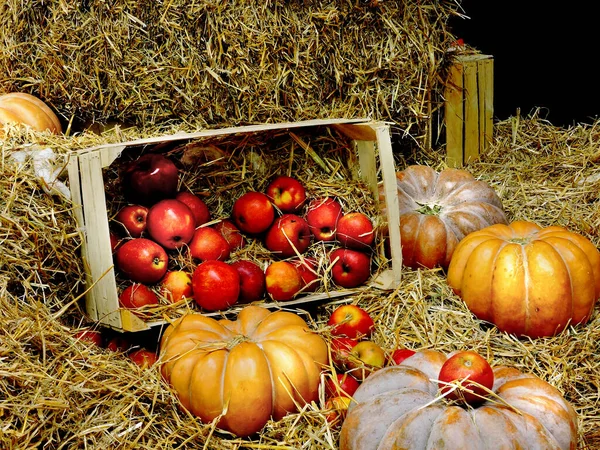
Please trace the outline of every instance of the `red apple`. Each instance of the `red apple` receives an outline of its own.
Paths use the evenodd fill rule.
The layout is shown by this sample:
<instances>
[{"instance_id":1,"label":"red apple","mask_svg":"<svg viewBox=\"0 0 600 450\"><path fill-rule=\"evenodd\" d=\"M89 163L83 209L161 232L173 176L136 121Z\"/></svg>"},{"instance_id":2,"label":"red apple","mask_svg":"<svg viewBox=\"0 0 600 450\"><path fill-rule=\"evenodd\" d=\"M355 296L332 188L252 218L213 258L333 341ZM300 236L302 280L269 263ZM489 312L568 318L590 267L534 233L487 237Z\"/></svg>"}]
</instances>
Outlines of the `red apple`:
<instances>
[{"instance_id":1,"label":"red apple","mask_svg":"<svg viewBox=\"0 0 600 450\"><path fill-rule=\"evenodd\" d=\"M352 375L345 373L335 373L331 376L326 378L325 385L326 397L345 396L352 397L360 385L360 384Z\"/></svg>"},{"instance_id":2,"label":"red apple","mask_svg":"<svg viewBox=\"0 0 600 450\"><path fill-rule=\"evenodd\" d=\"M158 358L156 352L153 352L144 348L140 348L129 352L128 356L132 361L143 369L149 368L153 366L157 362Z\"/></svg>"},{"instance_id":3,"label":"red apple","mask_svg":"<svg viewBox=\"0 0 600 450\"><path fill-rule=\"evenodd\" d=\"M358 380L362 381L371 373L385 365L386 359L385 351L375 342L368 340L359 341L351 350L346 365L347 370Z\"/></svg>"},{"instance_id":4,"label":"red apple","mask_svg":"<svg viewBox=\"0 0 600 450\"><path fill-rule=\"evenodd\" d=\"M352 212L344 215L340 218L337 224L337 229L336 238L343 247L362 250L366 250L370 248L374 241L374 228L370 218L361 212Z\"/></svg>"},{"instance_id":5,"label":"red apple","mask_svg":"<svg viewBox=\"0 0 600 450\"><path fill-rule=\"evenodd\" d=\"M334 283L339 286L346 288L353 288L364 284L369 278L371 274L371 261L369 255L361 251L350 249L336 249L331 252L329 258L332 265L331 273Z\"/></svg>"},{"instance_id":6,"label":"red apple","mask_svg":"<svg viewBox=\"0 0 600 450\"><path fill-rule=\"evenodd\" d=\"M344 420L346 416L349 407L352 401L351 397L345 396L336 396L338 397L333 397L327 400L325 404L325 409L327 412L325 415L327 421L330 425L334 427L340 425Z\"/></svg>"},{"instance_id":7,"label":"red apple","mask_svg":"<svg viewBox=\"0 0 600 450\"><path fill-rule=\"evenodd\" d=\"M149 288L143 284L139 283L133 283L123 290L119 297L119 302L122 307L129 309L136 309L148 305L156 305L159 303L157 295Z\"/></svg>"},{"instance_id":8,"label":"red apple","mask_svg":"<svg viewBox=\"0 0 600 450\"><path fill-rule=\"evenodd\" d=\"M89 329L83 329L76 332L74 336L76 340L89 344L101 347L103 346L103 336L101 331Z\"/></svg>"},{"instance_id":9,"label":"red apple","mask_svg":"<svg viewBox=\"0 0 600 450\"><path fill-rule=\"evenodd\" d=\"M175 199L180 201L188 206L194 216L196 228L210 221L211 215L208 207L202 199L196 195L190 192L184 191L180 191L175 197Z\"/></svg>"},{"instance_id":10,"label":"red apple","mask_svg":"<svg viewBox=\"0 0 600 450\"><path fill-rule=\"evenodd\" d=\"M135 238L124 243L117 249L115 257L117 267L124 276L128 277L131 281L147 284L152 284L157 282L163 277L167 270L168 266L168 255L162 246L151 240L143 238Z\"/></svg>"},{"instance_id":11,"label":"red apple","mask_svg":"<svg viewBox=\"0 0 600 450\"><path fill-rule=\"evenodd\" d=\"M240 277L240 292L238 302L241 303L248 303L260 300L264 298L266 291L266 285L265 274L262 268L257 264L248 260L239 260L231 263L231 265L237 270Z\"/></svg>"},{"instance_id":12,"label":"red apple","mask_svg":"<svg viewBox=\"0 0 600 450\"><path fill-rule=\"evenodd\" d=\"M195 220L192 212L188 206L178 200L172 199L166 199L160 201L152 206L149 210L147 218L147 231L151 239L162 245L166 249L171 250L179 248L189 243L194 235L195 227Z\"/></svg>"},{"instance_id":13,"label":"red apple","mask_svg":"<svg viewBox=\"0 0 600 450\"><path fill-rule=\"evenodd\" d=\"M405 348L401 348L403 349L397 348L399 349L394 350L390 356L390 361L389 362L394 365L398 365L400 364L406 359L415 354L415 351Z\"/></svg>"},{"instance_id":14,"label":"red apple","mask_svg":"<svg viewBox=\"0 0 600 450\"><path fill-rule=\"evenodd\" d=\"M334 337L331 342L330 347L331 355L331 359L333 363L336 367L341 368L345 367L345 365L351 350L359 341L356 339L345 337Z\"/></svg>"},{"instance_id":15,"label":"red apple","mask_svg":"<svg viewBox=\"0 0 600 450\"><path fill-rule=\"evenodd\" d=\"M287 301L293 299L295 295L299 292L302 286L302 281L299 273L295 266L289 262L285 261L277 261L272 263L266 268L265 272L266 290L273 300L278 301Z\"/></svg>"},{"instance_id":16,"label":"red apple","mask_svg":"<svg viewBox=\"0 0 600 450\"><path fill-rule=\"evenodd\" d=\"M367 311L356 305L348 304L337 307L331 314L328 320L328 325L332 327L331 332L333 336L344 336L355 339L357 338L368 337L372 334L374 327L374 321Z\"/></svg>"},{"instance_id":17,"label":"red apple","mask_svg":"<svg viewBox=\"0 0 600 450\"><path fill-rule=\"evenodd\" d=\"M146 228L148 211L149 211L147 207L140 205L127 205L120 209L115 218L116 221L120 223L131 237L136 238L140 237Z\"/></svg>"},{"instance_id":18,"label":"red apple","mask_svg":"<svg viewBox=\"0 0 600 450\"><path fill-rule=\"evenodd\" d=\"M121 336L116 336L111 338L108 342L106 346L107 349L114 352L125 352L130 348L130 344L128 340Z\"/></svg>"},{"instance_id":19,"label":"red apple","mask_svg":"<svg viewBox=\"0 0 600 450\"><path fill-rule=\"evenodd\" d=\"M285 214L278 218L269 229L265 237L265 246L278 257L283 258L288 258L305 252L310 245L311 237L310 231L306 222L303 218L293 214Z\"/></svg>"},{"instance_id":20,"label":"red apple","mask_svg":"<svg viewBox=\"0 0 600 450\"><path fill-rule=\"evenodd\" d=\"M122 178L123 191L126 198L133 203L140 203L145 205L149 205L166 198L173 198L176 194L179 176L177 167L170 159L163 155L159 154L145 154L136 160L129 163L125 169Z\"/></svg>"},{"instance_id":21,"label":"red apple","mask_svg":"<svg viewBox=\"0 0 600 450\"><path fill-rule=\"evenodd\" d=\"M329 242L335 240L338 220L342 215L342 206L338 201L330 197L313 199L309 204L306 216L306 220L313 235L316 241L322 241Z\"/></svg>"},{"instance_id":22,"label":"red apple","mask_svg":"<svg viewBox=\"0 0 600 450\"><path fill-rule=\"evenodd\" d=\"M295 178L284 175L278 175L267 185L265 192L273 204L283 213L294 213L300 210L306 200L306 190L302 183Z\"/></svg>"},{"instance_id":23,"label":"red apple","mask_svg":"<svg viewBox=\"0 0 600 450\"><path fill-rule=\"evenodd\" d=\"M161 296L171 303L175 303L185 299L192 298L193 294L192 285L192 278L190 274L183 270L173 270L167 272L160 283L160 292Z\"/></svg>"},{"instance_id":24,"label":"red apple","mask_svg":"<svg viewBox=\"0 0 600 450\"><path fill-rule=\"evenodd\" d=\"M211 227L200 227L194 232L193 237L189 245L189 250L192 257L201 261L214 260L224 261L228 259L230 255L230 248L229 244L222 234L213 228Z\"/></svg>"},{"instance_id":25,"label":"red apple","mask_svg":"<svg viewBox=\"0 0 600 450\"><path fill-rule=\"evenodd\" d=\"M207 311L215 311L225 309L233 305L237 302L240 291L240 278L237 270L229 264L216 260L211 260L203 262L196 267L192 277L192 287L195 300L200 307Z\"/></svg>"},{"instance_id":26,"label":"red apple","mask_svg":"<svg viewBox=\"0 0 600 450\"><path fill-rule=\"evenodd\" d=\"M231 251L232 252L241 248L245 246L246 242L243 235L234 223L231 220L225 219L214 224L214 229L221 233L228 243Z\"/></svg>"},{"instance_id":27,"label":"red apple","mask_svg":"<svg viewBox=\"0 0 600 450\"><path fill-rule=\"evenodd\" d=\"M274 220L275 216L275 210L270 200L265 194L259 192L251 191L245 193L234 202L232 210L232 217L235 224L242 232L255 235L265 232L270 227Z\"/></svg>"},{"instance_id":28,"label":"red apple","mask_svg":"<svg viewBox=\"0 0 600 450\"><path fill-rule=\"evenodd\" d=\"M440 390L442 394L447 393L446 399L462 401L470 405L474 405L484 402L488 393L481 386L491 390L494 382L494 375L493 370L487 360L474 351L459 351L448 358L442 366L438 377ZM460 386L454 390L454 385Z\"/></svg>"},{"instance_id":29,"label":"red apple","mask_svg":"<svg viewBox=\"0 0 600 450\"><path fill-rule=\"evenodd\" d=\"M111 231L109 234L111 249L112 253L114 254L121 243L121 239L113 232Z\"/></svg>"},{"instance_id":30,"label":"red apple","mask_svg":"<svg viewBox=\"0 0 600 450\"><path fill-rule=\"evenodd\" d=\"M305 293L315 292L319 288L321 279L317 271L318 269L316 260L313 258L303 258L301 259L297 258L290 261L291 263L295 265L300 274L302 281L302 292Z\"/></svg>"}]
</instances>

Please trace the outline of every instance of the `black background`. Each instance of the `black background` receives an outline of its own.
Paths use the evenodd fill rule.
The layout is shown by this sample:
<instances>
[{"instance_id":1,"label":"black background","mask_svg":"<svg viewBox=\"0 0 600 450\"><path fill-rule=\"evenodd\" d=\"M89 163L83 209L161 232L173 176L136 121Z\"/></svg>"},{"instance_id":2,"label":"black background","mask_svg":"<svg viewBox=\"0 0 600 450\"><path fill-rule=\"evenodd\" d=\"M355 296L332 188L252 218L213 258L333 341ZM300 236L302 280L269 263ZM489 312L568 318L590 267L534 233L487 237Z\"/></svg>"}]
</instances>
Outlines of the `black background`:
<instances>
[{"instance_id":1,"label":"black background","mask_svg":"<svg viewBox=\"0 0 600 450\"><path fill-rule=\"evenodd\" d=\"M600 92L598 88L599 76L597 59L600 54L600 28L596 11L590 6L596 2L576 0L561 2L522 1L463 0L461 4L467 19L453 18L450 23L451 31L471 46L494 57L494 107L496 120L503 120L516 114L517 108L521 109L521 115L528 115L539 107L541 116L558 126L568 126L578 123L595 121L600 112Z\"/></svg>"}]
</instances>

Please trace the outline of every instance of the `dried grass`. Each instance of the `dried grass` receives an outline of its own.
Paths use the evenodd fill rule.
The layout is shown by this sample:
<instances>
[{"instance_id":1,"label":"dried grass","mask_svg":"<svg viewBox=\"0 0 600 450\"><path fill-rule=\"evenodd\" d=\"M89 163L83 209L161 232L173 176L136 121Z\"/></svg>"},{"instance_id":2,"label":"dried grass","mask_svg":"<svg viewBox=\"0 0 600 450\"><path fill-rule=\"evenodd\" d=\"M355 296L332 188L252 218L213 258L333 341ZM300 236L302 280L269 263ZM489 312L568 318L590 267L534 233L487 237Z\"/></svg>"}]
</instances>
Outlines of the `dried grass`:
<instances>
[{"instance_id":1,"label":"dried grass","mask_svg":"<svg viewBox=\"0 0 600 450\"><path fill-rule=\"evenodd\" d=\"M72 337L79 328L89 325L76 301L82 290L83 266L76 256L79 244L69 202L44 194L27 169L10 163L10 154L33 136L14 132L3 144L0 210L0 233L3 250L0 259L0 448L10 449L45 448L149 448L272 449L278 448L333 449L337 446L337 429L325 421L324 399L277 423L270 423L254 439L240 439L216 430L213 424L203 424L179 409L177 401L154 370L141 370L122 354L87 346ZM451 292L440 270L405 270L402 285L392 293L369 289L312 310L313 326L327 336L326 318L337 304L351 302L361 305L375 317L377 325L373 339L386 348L407 347L414 349L433 348L444 351L473 348L486 356L494 365L507 364L537 375L556 386L574 406L580 418L580 448L600 448L600 318L597 307L588 325L568 328L557 337L534 340L513 338L474 318L460 299ZM489 153L468 169L491 184L500 195L510 218L532 220L544 225L561 224L586 236L599 246L598 225L599 158L600 124L579 125L566 129L555 128L535 114L526 118L514 118L497 124L496 136ZM59 137L35 136L38 141L46 141L59 152L73 146L89 146L99 137L84 135L69 140ZM440 152L418 153L416 161L440 168L445 166ZM140 130L110 131L100 139L108 141L134 137ZM334 180L331 188L343 189Z\"/></svg>"}]
</instances>

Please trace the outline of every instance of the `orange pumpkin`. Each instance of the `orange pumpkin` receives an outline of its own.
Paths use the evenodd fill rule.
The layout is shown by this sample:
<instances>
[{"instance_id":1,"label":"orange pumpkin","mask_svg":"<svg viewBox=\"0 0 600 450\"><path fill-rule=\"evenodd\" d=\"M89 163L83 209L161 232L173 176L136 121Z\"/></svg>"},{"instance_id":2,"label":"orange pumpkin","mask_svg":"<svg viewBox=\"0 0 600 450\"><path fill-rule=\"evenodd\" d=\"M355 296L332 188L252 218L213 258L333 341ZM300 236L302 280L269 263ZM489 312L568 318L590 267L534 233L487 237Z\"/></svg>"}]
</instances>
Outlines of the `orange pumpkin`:
<instances>
[{"instance_id":1,"label":"orange pumpkin","mask_svg":"<svg viewBox=\"0 0 600 450\"><path fill-rule=\"evenodd\" d=\"M236 320L217 320L198 314L188 314L178 319L167 328L161 340L162 375L173 387L184 407L206 423L218 418L218 426L239 436L247 436L257 432L272 418L277 421L301 405L317 400L321 367L328 362L328 352L326 342L317 334L311 332L304 320L294 313L281 311L272 312L259 306L248 306L241 310Z\"/></svg>"},{"instance_id":2,"label":"orange pumpkin","mask_svg":"<svg viewBox=\"0 0 600 450\"><path fill-rule=\"evenodd\" d=\"M543 228L528 221L516 221L509 225L497 224L470 234L458 245L448 269L448 283L478 318L493 323L502 331L520 336L538 337L552 336L562 331L569 323L576 324L587 322L600 295L600 253L587 238L557 226Z\"/></svg>"},{"instance_id":3,"label":"orange pumpkin","mask_svg":"<svg viewBox=\"0 0 600 450\"><path fill-rule=\"evenodd\" d=\"M435 449L550 449L573 450L577 448L577 414L556 388L534 375L522 373L515 368L505 367L494 367L495 379L490 399L477 407L464 407L448 403L439 395L437 377L448 355L432 350L418 352L397 366L389 366L370 375L357 390L349 407L340 435L340 450L410 449L414 450Z\"/></svg>"},{"instance_id":4,"label":"orange pumpkin","mask_svg":"<svg viewBox=\"0 0 600 450\"><path fill-rule=\"evenodd\" d=\"M52 110L40 99L32 95L25 93L7 93L0 96L0 124L9 123L17 123L26 125L37 131L50 131L51 133L58 134L62 132L61 124L58 118Z\"/></svg>"},{"instance_id":5,"label":"orange pumpkin","mask_svg":"<svg viewBox=\"0 0 600 450\"><path fill-rule=\"evenodd\" d=\"M457 244L466 234L496 223L506 223L506 218L501 201L493 189L483 181L477 180L466 170L449 168L438 172L428 166L420 165L412 165L396 174L400 220L400 230L402 246L403 264L413 268L421 267L432 268L436 266L447 267ZM382 186L380 190L381 205L385 205L385 193ZM387 214L384 206L383 213Z\"/></svg>"}]
</instances>

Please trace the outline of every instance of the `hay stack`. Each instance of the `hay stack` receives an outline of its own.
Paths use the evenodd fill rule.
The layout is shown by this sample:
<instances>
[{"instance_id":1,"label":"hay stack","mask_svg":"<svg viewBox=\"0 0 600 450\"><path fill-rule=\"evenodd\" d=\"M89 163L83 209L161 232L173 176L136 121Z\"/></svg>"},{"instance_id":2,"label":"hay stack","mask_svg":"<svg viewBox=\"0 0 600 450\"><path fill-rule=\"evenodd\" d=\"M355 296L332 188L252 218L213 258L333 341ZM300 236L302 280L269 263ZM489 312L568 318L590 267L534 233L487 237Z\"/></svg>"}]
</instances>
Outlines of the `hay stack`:
<instances>
[{"instance_id":1,"label":"hay stack","mask_svg":"<svg viewBox=\"0 0 600 450\"><path fill-rule=\"evenodd\" d=\"M448 19L459 12L458 1L375 1L209 2L134 0L65 2L36 0L28 1L6 0L0 8L0 67L5 68L0 81L0 92L25 91L39 96L58 110L65 123L73 122L75 128L86 122L115 120L140 126L170 121L191 124L192 128L337 117L368 117L393 121L417 138L428 134L429 120L439 101L440 74L446 57L446 50L454 39L447 28Z\"/></svg>"},{"instance_id":2,"label":"hay stack","mask_svg":"<svg viewBox=\"0 0 600 450\"><path fill-rule=\"evenodd\" d=\"M23 449L44 445L48 448L103 448L318 449L336 449L338 430L326 423L324 403L311 405L277 423L270 423L257 437L242 440L222 433L179 410L176 399L153 370L141 370L121 354L89 347L73 339L74 332L88 323L76 301L82 290L83 269L77 255L78 240L68 201L44 194L27 168L11 164L9 155L35 137L16 134L2 144L0 215L0 281L0 448ZM338 302L356 302L377 318L374 339L389 350L401 345L414 349L433 348L446 351L475 348L495 365L508 364L537 375L556 386L574 406L580 417L580 448L600 448L600 405L597 391L600 384L600 315L597 307L588 325L569 328L558 336L532 341L515 339L474 318L460 299L451 292L440 270L405 270L403 284L391 294L370 290L319 308L313 315L314 327L326 334L326 319ZM542 225L559 224L578 232L600 245L598 204L600 123L558 129L536 116L500 122L490 153L468 169L492 185L503 200L510 219L534 220ZM139 130L114 131L99 138L87 134L69 140L48 136L35 136L38 141L48 141L59 153L73 146L90 146L96 138L109 141L135 138ZM417 161L444 168L443 153L417 153Z\"/></svg>"}]
</instances>

